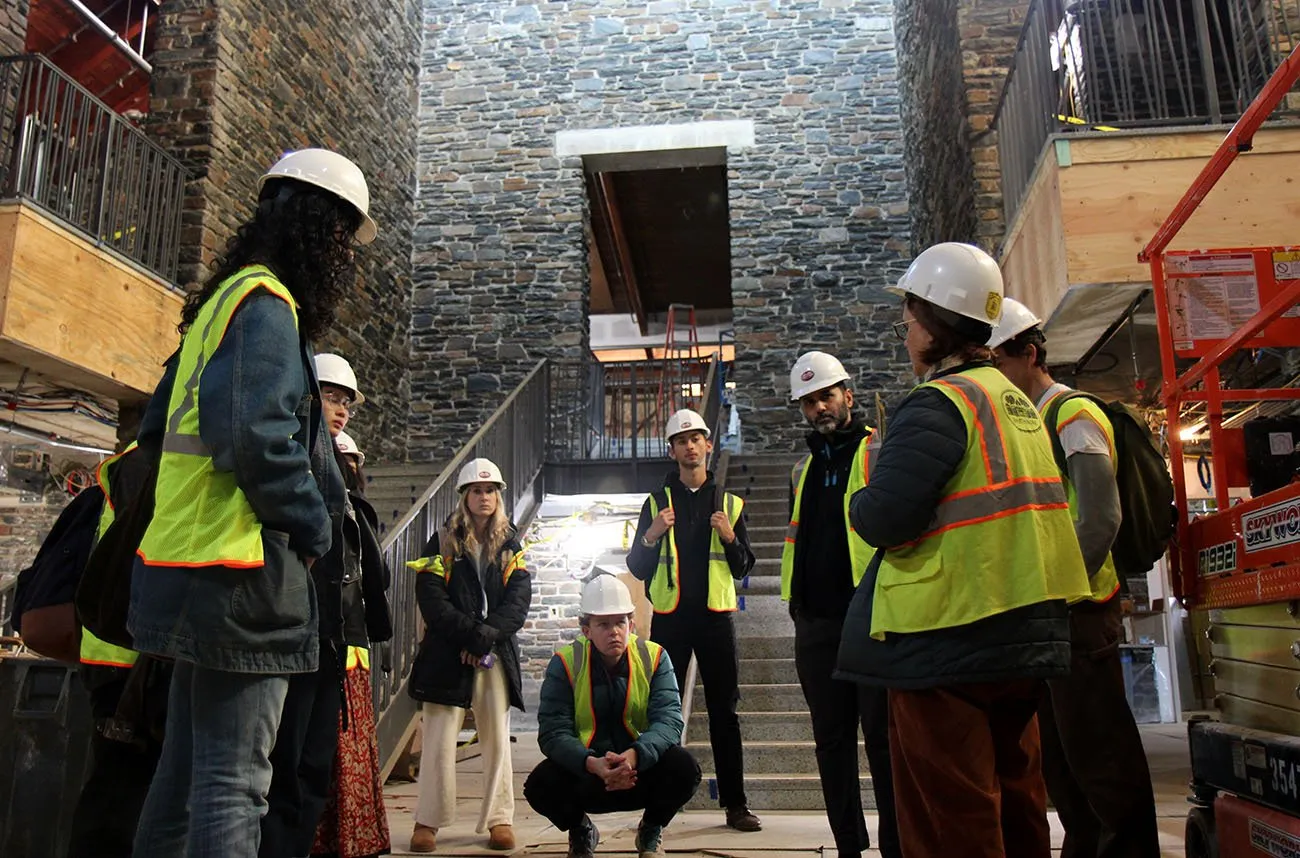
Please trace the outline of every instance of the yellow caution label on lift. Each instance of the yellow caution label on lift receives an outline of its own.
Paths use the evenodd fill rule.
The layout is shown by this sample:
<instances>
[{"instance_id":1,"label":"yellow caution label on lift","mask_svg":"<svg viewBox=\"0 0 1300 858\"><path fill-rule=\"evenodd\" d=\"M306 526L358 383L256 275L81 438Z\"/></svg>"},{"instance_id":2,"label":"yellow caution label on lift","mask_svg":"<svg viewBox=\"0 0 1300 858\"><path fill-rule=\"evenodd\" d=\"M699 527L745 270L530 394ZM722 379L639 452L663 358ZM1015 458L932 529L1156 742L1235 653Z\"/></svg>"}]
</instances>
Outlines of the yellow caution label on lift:
<instances>
[{"instance_id":1,"label":"yellow caution label on lift","mask_svg":"<svg viewBox=\"0 0 1300 858\"><path fill-rule=\"evenodd\" d=\"M1300 279L1300 251L1290 250L1286 251L1273 251L1272 258L1275 280L1289 280Z\"/></svg>"}]
</instances>

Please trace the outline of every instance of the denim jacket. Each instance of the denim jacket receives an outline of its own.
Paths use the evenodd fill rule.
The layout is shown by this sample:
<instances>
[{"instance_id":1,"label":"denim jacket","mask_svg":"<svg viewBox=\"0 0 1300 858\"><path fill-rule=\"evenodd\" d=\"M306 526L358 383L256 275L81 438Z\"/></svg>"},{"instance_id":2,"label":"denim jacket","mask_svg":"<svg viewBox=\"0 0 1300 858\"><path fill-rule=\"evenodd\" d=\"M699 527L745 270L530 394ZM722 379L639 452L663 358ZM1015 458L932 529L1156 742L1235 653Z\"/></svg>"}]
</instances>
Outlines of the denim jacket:
<instances>
[{"instance_id":1,"label":"denim jacket","mask_svg":"<svg viewBox=\"0 0 1300 858\"><path fill-rule=\"evenodd\" d=\"M318 664L318 605L305 559L321 557L329 550L335 523L343 513L347 495L322 416L319 390L309 345L297 332L291 308L282 300L260 292L247 298L234 315L221 344L203 370L198 393L200 435L217 469L231 472L262 526L265 566L247 571L218 566L189 569L145 565L137 558L133 576L129 627L138 649L216 669L257 673L309 672ZM141 439L164 432L175 371L174 359L168 366L144 416L140 431Z\"/></svg>"}]
</instances>

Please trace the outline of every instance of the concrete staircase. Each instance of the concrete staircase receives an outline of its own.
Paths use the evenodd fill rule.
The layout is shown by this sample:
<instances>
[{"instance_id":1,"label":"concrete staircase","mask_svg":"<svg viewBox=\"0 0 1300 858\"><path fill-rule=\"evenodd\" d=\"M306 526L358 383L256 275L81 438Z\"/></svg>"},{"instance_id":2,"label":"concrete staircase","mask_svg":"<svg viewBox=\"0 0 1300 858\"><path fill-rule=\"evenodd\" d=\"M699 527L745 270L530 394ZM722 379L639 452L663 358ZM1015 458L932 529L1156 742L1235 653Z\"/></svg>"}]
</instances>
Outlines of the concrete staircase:
<instances>
[{"instance_id":1,"label":"concrete staircase","mask_svg":"<svg viewBox=\"0 0 1300 858\"><path fill-rule=\"evenodd\" d=\"M366 498L375 507L379 522L381 540L398 520L407 513L424 492L440 474L446 463L408 463L400 464L365 467L367 479Z\"/></svg>"},{"instance_id":2,"label":"concrete staircase","mask_svg":"<svg viewBox=\"0 0 1300 858\"><path fill-rule=\"evenodd\" d=\"M751 575L739 583L740 609L735 616L740 662L740 720L745 759L747 796L753 810L824 810L817 770L810 717L797 676L794 658L794 629L785 604L780 599L780 558L789 519L789 477L795 456L733 456L727 469L725 489L745 499L746 525L757 563ZM718 807L703 688L697 679L685 743L700 763L705 779L689 807L700 809ZM862 777L864 806L875 809L868 775ZM859 767L864 774L868 771L864 751L859 741Z\"/></svg>"}]
</instances>

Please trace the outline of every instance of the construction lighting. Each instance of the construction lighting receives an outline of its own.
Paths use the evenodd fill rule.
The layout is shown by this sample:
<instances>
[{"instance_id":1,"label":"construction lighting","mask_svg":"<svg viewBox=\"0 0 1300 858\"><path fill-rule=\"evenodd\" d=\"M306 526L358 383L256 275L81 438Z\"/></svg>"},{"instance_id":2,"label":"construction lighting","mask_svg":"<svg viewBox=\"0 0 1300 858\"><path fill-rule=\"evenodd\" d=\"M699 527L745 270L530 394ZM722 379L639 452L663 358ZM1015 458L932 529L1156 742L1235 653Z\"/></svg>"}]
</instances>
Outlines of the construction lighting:
<instances>
[{"instance_id":1,"label":"construction lighting","mask_svg":"<svg viewBox=\"0 0 1300 858\"><path fill-rule=\"evenodd\" d=\"M1184 428L1179 431L1179 437L1181 441L1188 442L1195 441L1205 429L1207 424L1204 420L1188 427Z\"/></svg>"}]
</instances>

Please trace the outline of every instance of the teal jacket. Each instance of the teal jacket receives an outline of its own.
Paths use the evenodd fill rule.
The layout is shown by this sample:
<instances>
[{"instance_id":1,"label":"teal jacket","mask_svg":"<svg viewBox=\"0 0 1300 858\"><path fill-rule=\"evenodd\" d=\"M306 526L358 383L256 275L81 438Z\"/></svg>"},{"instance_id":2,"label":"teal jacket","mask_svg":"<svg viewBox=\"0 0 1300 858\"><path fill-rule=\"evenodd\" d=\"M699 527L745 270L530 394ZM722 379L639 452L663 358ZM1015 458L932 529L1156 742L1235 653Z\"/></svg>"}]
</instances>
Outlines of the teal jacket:
<instances>
[{"instance_id":1,"label":"teal jacket","mask_svg":"<svg viewBox=\"0 0 1300 858\"><path fill-rule=\"evenodd\" d=\"M543 682L538 710L538 740L541 751L546 757L576 774L586 773L586 759L590 756L603 756L606 752L622 753L630 748L636 748L639 772L651 768L666 749L680 743L684 727L681 703L675 673L668 654L664 651L651 681L648 711L649 728L634 740L623 724L623 709L627 694L628 668L626 655L615 671L606 674L599 658L592 667L592 699L597 718L597 731L589 750L578 737L574 714L573 692L563 663L558 655L552 656Z\"/></svg>"}]
</instances>

